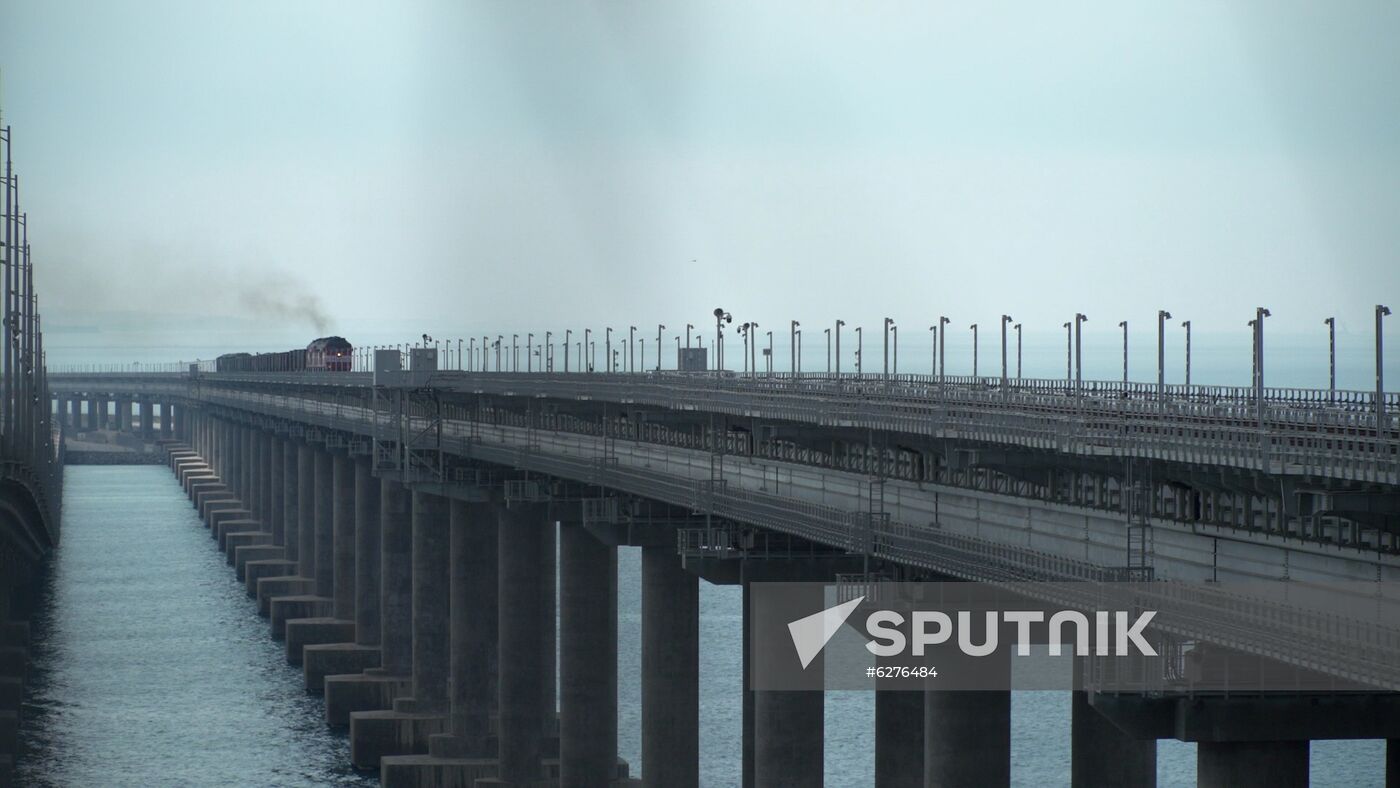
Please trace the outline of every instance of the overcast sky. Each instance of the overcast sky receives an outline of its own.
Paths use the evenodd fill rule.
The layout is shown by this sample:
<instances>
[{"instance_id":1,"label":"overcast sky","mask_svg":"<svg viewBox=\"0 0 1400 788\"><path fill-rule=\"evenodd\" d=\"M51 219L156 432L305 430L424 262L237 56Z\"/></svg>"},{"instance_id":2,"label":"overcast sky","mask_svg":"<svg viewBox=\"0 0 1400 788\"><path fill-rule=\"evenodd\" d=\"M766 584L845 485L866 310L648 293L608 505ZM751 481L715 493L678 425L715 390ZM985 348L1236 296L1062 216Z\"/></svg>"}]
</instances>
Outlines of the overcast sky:
<instances>
[{"instance_id":1,"label":"overcast sky","mask_svg":"<svg viewBox=\"0 0 1400 788\"><path fill-rule=\"evenodd\" d=\"M199 317L199 345L275 344L316 334L315 326L278 317L277 306L324 313L327 329L361 341L389 333L450 335L611 326L702 325L716 305L775 330L796 317L817 332L837 316L875 331L886 314L921 339L937 314L992 327L1004 311L1026 325L1027 340L1054 345L1074 311L1089 313L1095 341L1112 341L1123 318L1148 341L1163 306L1201 331L1242 335L1256 305L1272 308L1271 331L1324 336L1321 318L1335 313L1346 336L1370 346L1373 304L1400 301L1400 11L1395 2L1110 3L662 3L0 2L4 119L12 125L47 324L100 331L50 339L76 348L179 335Z\"/></svg>"}]
</instances>

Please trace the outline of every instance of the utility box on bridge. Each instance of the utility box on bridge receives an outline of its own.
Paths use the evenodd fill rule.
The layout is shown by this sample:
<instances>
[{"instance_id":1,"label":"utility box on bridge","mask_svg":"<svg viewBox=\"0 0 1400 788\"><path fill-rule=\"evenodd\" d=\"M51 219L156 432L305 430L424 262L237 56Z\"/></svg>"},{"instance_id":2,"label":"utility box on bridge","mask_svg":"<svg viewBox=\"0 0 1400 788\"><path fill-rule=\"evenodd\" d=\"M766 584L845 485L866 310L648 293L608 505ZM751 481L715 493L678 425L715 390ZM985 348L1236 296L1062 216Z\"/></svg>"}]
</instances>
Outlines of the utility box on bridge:
<instances>
[{"instance_id":1,"label":"utility box on bridge","mask_svg":"<svg viewBox=\"0 0 1400 788\"><path fill-rule=\"evenodd\" d=\"M430 376L438 370L437 348L415 347L410 350L410 371L409 376L411 385L420 386L426 385Z\"/></svg>"},{"instance_id":2,"label":"utility box on bridge","mask_svg":"<svg viewBox=\"0 0 1400 788\"><path fill-rule=\"evenodd\" d=\"M402 361L400 351L396 349L387 349L381 348L374 351L373 368L373 385L377 386L388 385L394 385L402 382Z\"/></svg>"},{"instance_id":3,"label":"utility box on bridge","mask_svg":"<svg viewBox=\"0 0 1400 788\"><path fill-rule=\"evenodd\" d=\"M684 372L703 372L708 370L706 348L687 348L678 349L677 370Z\"/></svg>"}]
</instances>

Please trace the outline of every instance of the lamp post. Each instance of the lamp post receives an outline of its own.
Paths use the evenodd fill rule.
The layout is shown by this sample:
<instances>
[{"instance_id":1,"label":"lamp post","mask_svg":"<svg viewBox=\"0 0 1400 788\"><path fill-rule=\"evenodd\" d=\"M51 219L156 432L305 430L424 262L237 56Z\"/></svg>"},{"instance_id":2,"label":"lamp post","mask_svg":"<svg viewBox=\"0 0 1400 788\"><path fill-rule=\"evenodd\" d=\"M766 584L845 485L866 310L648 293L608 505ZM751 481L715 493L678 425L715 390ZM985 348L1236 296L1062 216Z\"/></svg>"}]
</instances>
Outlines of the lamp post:
<instances>
[{"instance_id":1,"label":"lamp post","mask_svg":"<svg viewBox=\"0 0 1400 788\"><path fill-rule=\"evenodd\" d=\"M547 349L545 354L544 371L551 373L553 372L553 368L552 364L553 358L552 331L546 331L546 341L545 345Z\"/></svg>"},{"instance_id":2,"label":"lamp post","mask_svg":"<svg viewBox=\"0 0 1400 788\"><path fill-rule=\"evenodd\" d=\"M513 372L518 372L518 334L513 334L512 337L511 351L512 369Z\"/></svg>"},{"instance_id":3,"label":"lamp post","mask_svg":"<svg viewBox=\"0 0 1400 788\"><path fill-rule=\"evenodd\" d=\"M686 324L686 348L690 348L691 344L691 332L695 327L691 324Z\"/></svg>"},{"instance_id":4,"label":"lamp post","mask_svg":"<svg viewBox=\"0 0 1400 788\"><path fill-rule=\"evenodd\" d=\"M756 322L750 322L750 337L751 341L749 349L750 353L750 361L751 377L756 377L757 371L756 363L757 341L757 330L760 325Z\"/></svg>"},{"instance_id":5,"label":"lamp post","mask_svg":"<svg viewBox=\"0 0 1400 788\"><path fill-rule=\"evenodd\" d=\"M892 372L897 378L898 372L898 326L894 324L891 328L892 350Z\"/></svg>"},{"instance_id":6,"label":"lamp post","mask_svg":"<svg viewBox=\"0 0 1400 788\"><path fill-rule=\"evenodd\" d=\"M743 340L742 354L743 370L743 374L747 375L749 370L749 338L751 323L745 322L739 326L739 331Z\"/></svg>"},{"instance_id":7,"label":"lamp post","mask_svg":"<svg viewBox=\"0 0 1400 788\"><path fill-rule=\"evenodd\" d=\"M978 326L977 322L970 325L973 336L974 353L973 360L973 372L974 384L978 376L978 351L979 353Z\"/></svg>"},{"instance_id":8,"label":"lamp post","mask_svg":"<svg viewBox=\"0 0 1400 788\"><path fill-rule=\"evenodd\" d=\"M1022 323L1015 323L1014 328L1016 332L1016 357L1017 361L1016 366L1016 377L1019 381L1022 376Z\"/></svg>"},{"instance_id":9,"label":"lamp post","mask_svg":"<svg viewBox=\"0 0 1400 788\"><path fill-rule=\"evenodd\" d=\"M630 326L629 331L629 339L627 351L627 364L628 372L632 373L636 371L635 364L635 338L636 326Z\"/></svg>"},{"instance_id":10,"label":"lamp post","mask_svg":"<svg viewBox=\"0 0 1400 788\"><path fill-rule=\"evenodd\" d=\"M494 347L496 351L496 372L499 373L502 371L501 366L501 355L504 336L499 334L498 337L494 344Z\"/></svg>"},{"instance_id":11,"label":"lamp post","mask_svg":"<svg viewBox=\"0 0 1400 788\"><path fill-rule=\"evenodd\" d=\"M797 329L800 324L798 320L790 320L790 362L791 372L794 378L798 370L796 345Z\"/></svg>"},{"instance_id":12,"label":"lamp post","mask_svg":"<svg viewBox=\"0 0 1400 788\"><path fill-rule=\"evenodd\" d=\"M893 319L889 317L885 317L883 321L883 374L886 386L888 385L890 370L890 340L891 328L894 323Z\"/></svg>"},{"instance_id":13,"label":"lamp post","mask_svg":"<svg viewBox=\"0 0 1400 788\"><path fill-rule=\"evenodd\" d=\"M732 315L721 308L717 308L712 311L716 319L716 340L715 344L716 358L716 375L718 376L722 373L723 367L723 347L722 336L723 324L727 322L732 323Z\"/></svg>"},{"instance_id":14,"label":"lamp post","mask_svg":"<svg viewBox=\"0 0 1400 788\"><path fill-rule=\"evenodd\" d=\"M1073 382L1072 361L1072 323L1068 321L1062 325L1066 330L1066 337L1067 341L1066 348L1066 374L1067 382Z\"/></svg>"},{"instance_id":15,"label":"lamp post","mask_svg":"<svg viewBox=\"0 0 1400 788\"><path fill-rule=\"evenodd\" d=\"M658 324L657 344L658 346L657 354L656 371L660 373L662 364L662 333L665 329L664 324Z\"/></svg>"},{"instance_id":16,"label":"lamp post","mask_svg":"<svg viewBox=\"0 0 1400 788\"><path fill-rule=\"evenodd\" d=\"M863 371L863 362L862 358L863 344L863 327L858 325L855 329L858 343L855 355L856 367L856 374L857 378L862 377Z\"/></svg>"},{"instance_id":17,"label":"lamp post","mask_svg":"<svg viewBox=\"0 0 1400 788\"><path fill-rule=\"evenodd\" d=\"M1181 323L1185 330L1185 385L1188 390L1186 395L1189 397L1190 378L1191 322L1189 319Z\"/></svg>"},{"instance_id":18,"label":"lamp post","mask_svg":"<svg viewBox=\"0 0 1400 788\"><path fill-rule=\"evenodd\" d=\"M1255 344L1256 363L1255 368L1255 387L1256 405L1258 412L1258 417L1262 426L1264 403L1264 338L1263 334L1264 318L1271 316L1271 312L1267 308L1257 307L1254 329L1256 339Z\"/></svg>"},{"instance_id":19,"label":"lamp post","mask_svg":"<svg viewBox=\"0 0 1400 788\"><path fill-rule=\"evenodd\" d=\"M527 372L533 372L533 367L532 359L533 357L533 333L527 333Z\"/></svg>"},{"instance_id":20,"label":"lamp post","mask_svg":"<svg viewBox=\"0 0 1400 788\"><path fill-rule=\"evenodd\" d=\"M939 330L936 336L938 343L938 375L940 385L943 381L945 371L946 355L946 341L947 330L946 326L951 322L950 319L944 316L940 316L938 322Z\"/></svg>"},{"instance_id":21,"label":"lamp post","mask_svg":"<svg viewBox=\"0 0 1400 788\"><path fill-rule=\"evenodd\" d=\"M930 376L937 376L937 326L930 325L928 330L931 332L931 351Z\"/></svg>"},{"instance_id":22,"label":"lamp post","mask_svg":"<svg viewBox=\"0 0 1400 788\"><path fill-rule=\"evenodd\" d=\"M1164 379L1165 357L1164 352L1165 336L1164 332L1165 320L1172 318L1171 312L1163 310L1159 310L1158 317L1158 398L1161 399L1165 397L1165 384Z\"/></svg>"},{"instance_id":23,"label":"lamp post","mask_svg":"<svg viewBox=\"0 0 1400 788\"><path fill-rule=\"evenodd\" d=\"M611 343L610 339L612 330L611 327L606 327L605 336L605 363L609 364L608 372L610 375L613 371L613 358Z\"/></svg>"},{"instance_id":24,"label":"lamp post","mask_svg":"<svg viewBox=\"0 0 1400 788\"><path fill-rule=\"evenodd\" d=\"M1075 317L1075 389L1076 393L1082 392L1082 323L1088 320L1087 316L1081 313L1077 313Z\"/></svg>"},{"instance_id":25,"label":"lamp post","mask_svg":"<svg viewBox=\"0 0 1400 788\"><path fill-rule=\"evenodd\" d=\"M593 349L593 344L591 340L591 328L586 328L584 334L583 346L580 350L580 363L585 366L585 371L591 373L594 368ZM588 356L585 362L585 352Z\"/></svg>"},{"instance_id":26,"label":"lamp post","mask_svg":"<svg viewBox=\"0 0 1400 788\"><path fill-rule=\"evenodd\" d=\"M476 354L475 337L471 337L469 341L468 354L468 369L474 371L476 367Z\"/></svg>"},{"instance_id":27,"label":"lamp post","mask_svg":"<svg viewBox=\"0 0 1400 788\"><path fill-rule=\"evenodd\" d=\"M1383 439L1385 424L1385 403L1383 377L1383 318L1390 315L1391 311L1389 307L1377 304L1375 308L1375 318L1376 336L1375 341L1376 363L1376 401L1377 439Z\"/></svg>"},{"instance_id":28,"label":"lamp post","mask_svg":"<svg viewBox=\"0 0 1400 788\"><path fill-rule=\"evenodd\" d=\"M841 372L840 335L840 328L845 325L845 321L838 319L835 325L835 373L838 380L839 380Z\"/></svg>"},{"instance_id":29,"label":"lamp post","mask_svg":"<svg viewBox=\"0 0 1400 788\"><path fill-rule=\"evenodd\" d=\"M766 373L770 378L772 374L772 364L773 358L772 354L773 346L773 332L768 330L767 335L769 341L768 346L766 365Z\"/></svg>"},{"instance_id":30,"label":"lamp post","mask_svg":"<svg viewBox=\"0 0 1400 788\"><path fill-rule=\"evenodd\" d=\"M1003 314L1001 318L1000 328L1001 332L1001 387L1003 392L1007 390L1008 380L1007 327L1013 321L1010 316Z\"/></svg>"},{"instance_id":31,"label":"lamp post","mask_svg":"<svg viewBox=\"0 0 1400 788\"><path fill-rule=\"evenodd\" d=\"M801 357L802 355L802 332L800 328L796 331L797 343L797 368L800 374L802 367Z\"/></svg>"},{"instance_id":32,"label":"lamp post","mask_svg":"<svg viewBox=\"0 0 1400 788\"><path fill-rule=\"evenodd\" d=\"M1127 320L1120 321L1119 325L1123 330L1123 369L1122 380L1125 394L1127 389L1128 379L1128 335Z\"/></svg>"},{"instance_id":33,"label":"lamp post","mask_svg":"<svg viewBox=\"0 0 1400 788\"><path fill-rule=\"evenodd\" d=\"M1335 344L1335 317L1326 317L1323 322L1328 326L1329 338L1329 393L1335 393L1336 385Z\"/></svg>"},{"instance_id":34,"label":"lamp post","mask_svg":"<svg viewBox=\"0 0 1400 788\"><path fill-rule=\"evenodd\" d=\"M827 356L826 373L829 377L832 372L832 329L827 327L824 331L826 336Z\"/></svg>"}]
</instances>

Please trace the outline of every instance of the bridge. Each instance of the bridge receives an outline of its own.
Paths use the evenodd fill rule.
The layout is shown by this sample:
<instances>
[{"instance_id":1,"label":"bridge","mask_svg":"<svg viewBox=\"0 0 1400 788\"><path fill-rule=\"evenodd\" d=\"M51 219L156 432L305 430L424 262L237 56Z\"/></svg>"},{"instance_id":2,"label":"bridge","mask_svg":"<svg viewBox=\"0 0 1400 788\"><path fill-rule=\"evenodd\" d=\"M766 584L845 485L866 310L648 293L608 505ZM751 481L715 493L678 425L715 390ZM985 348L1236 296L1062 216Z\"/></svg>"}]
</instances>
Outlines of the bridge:
<instances>
[{"instance_id":1,"label":"bridge","mask_svg":"<svg viewBox=\"0 0 1400 788\"><path fill-rule=\"evenodd\" d=\"M18 176L14 173L12 130L7 126L0 130L0 147L3 151L3 215L0 239L3 243L3 323L0 353L0 784L7 781L17 747L24 677L28 660L28 627L22 621L34 590L33 584L47 555L59 541L62 498L62 446L56 435L45 372L45 354L28 233L28 217L19 204Z\"/></svg>"},{"instance_id":2,"label":"bridge","mask_svg":"<svg viewBox=\"0 0 1400 788\"><path fill-rule=\"evenodd\" d=\"M1158 623L1163 643L1207 643L1363 689L1345 694L1219 692L1180 674L1148 676L1129 694L1085 664L1073 709L1074 784L1154 785L1157 738L1197 741L1200 785L1305 785L1310 739L1389 738L1389 780L1400 780L1400 678L1394 673L1400 629L1347 611L1397 604L1389 588L1400 576L1400 395L1383 392L1217 387L1090 381L882 374L632 373L484 371L483 361L440 370L435 350L421 348L405 370L398 352L362 358L350 373L220 373L200 364L170 372L88 371L49 375L51 406L61 423L141 406L141 429L155 439L152 414L158 407L172 467L312 692L324 692L328 725L349 727L354 766L379 770L384 785L608 784L629 774L616 755L616 547L643 548L642 784L679 787L698 783L698 581L743 585L747 641L750 584L770 580L831 582L846 599L885 580L970 580L1001 584L1135 583L1155 602L1184 604L1193 614ZM876 700L877 786L1004 784L1010 779L1009 693L878 691ZM821 785L823 693L747 690L744 699L744 785ZM1296 587L1365 589L1329 613L1235 591L1280 581Z\"/></svg>"}]
</instances>

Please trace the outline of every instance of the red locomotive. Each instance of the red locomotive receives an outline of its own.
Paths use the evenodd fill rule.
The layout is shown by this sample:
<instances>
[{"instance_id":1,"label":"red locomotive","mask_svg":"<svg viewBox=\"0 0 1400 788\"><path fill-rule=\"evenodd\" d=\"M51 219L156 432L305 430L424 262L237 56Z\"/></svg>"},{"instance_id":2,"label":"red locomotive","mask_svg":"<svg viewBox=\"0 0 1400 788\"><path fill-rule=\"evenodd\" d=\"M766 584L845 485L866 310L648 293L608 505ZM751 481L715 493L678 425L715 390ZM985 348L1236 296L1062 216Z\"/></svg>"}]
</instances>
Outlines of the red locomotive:
<instances>
[{"instance_id":1,"label":"red locomotive","mask_svg":"<svg viewBox=\"0 0 1400 788\"><path fill-rule=\"evenodd\" d=\"M244 352L220 355L216 360L216 372L290 372L313 371L351 371L353 360L353 346L341 336L330 336L313 340L305 349L297 349L280 352L252 354Z\"/></svg>"}]
</instances>

